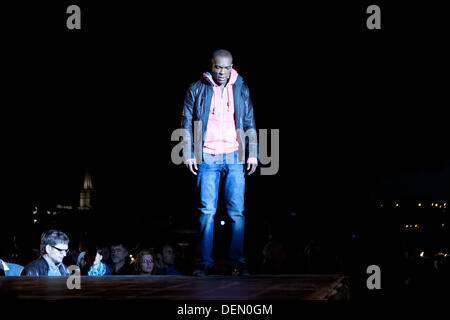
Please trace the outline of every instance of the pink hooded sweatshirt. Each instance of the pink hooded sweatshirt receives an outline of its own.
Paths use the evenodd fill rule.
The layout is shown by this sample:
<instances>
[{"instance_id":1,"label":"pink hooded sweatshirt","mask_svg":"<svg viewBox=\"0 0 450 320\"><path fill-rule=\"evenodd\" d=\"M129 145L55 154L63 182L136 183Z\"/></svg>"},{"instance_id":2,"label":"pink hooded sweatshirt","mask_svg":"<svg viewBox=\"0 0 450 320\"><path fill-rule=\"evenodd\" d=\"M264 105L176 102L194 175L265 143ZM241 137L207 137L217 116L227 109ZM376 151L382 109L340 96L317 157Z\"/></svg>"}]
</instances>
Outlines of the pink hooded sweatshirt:
<instances>
[{"instance_id":1,"label":"pink hooded sweatshirt","mask_svg":"<svg viewBox=\"0 0 450 320\"><path fill-rule=\"evenodd\" d=\"M213 92L207 126L203 152L214 155L221 154L230 153L238 150L239 146L237 139L234 118L234 107L233 90L232 86L236 81L238 74L234 69L232 69L229 81L225 86L222 93L220 86L215 83L212 77L209 73L204 73L203 76L208 79L213 86Z\"/></svg>"},{"instance_id":2,"label":"pink hooded sweatshirt","mask_svg":"<svg viewBox=\"0 0 450 320\"><path fill-rule=\"evenodd\" d=\"M234 119L234 111L233 84L237 81L238 73L232 68L230 78L222 91L219 86L214 81L210 73L204 73L203 77L209 80L213 87L213 95L211 101L211 106L209 112L208 123L206 127L206 132L205 141L203 145L203 152L214 155L229 153L239 150L239 143L237 140L236 125ZM248 163L258 164L258 158L247 158Z\"/></svg>"},{"instance_id":3,"label":"pink hooded sweatshirt","mask_svg":"<svg viewBox=\"0 0 450 320\"><path fill-rule=\"evenodd\" d=\"M213 86L213 94L211 102L210 111L207 126L205 140L203 148L203 152L214 155L230 153L238 150L239 148L234 117L234 109L233 86L237 79L238 75L237 71L232 68L230 78L222 91L220 86L215 83L212 77L209 73L204 73L203 76L208 79ZM257 164L257 158L249 158L247 162Z\"/></svg>"}]
</instances>

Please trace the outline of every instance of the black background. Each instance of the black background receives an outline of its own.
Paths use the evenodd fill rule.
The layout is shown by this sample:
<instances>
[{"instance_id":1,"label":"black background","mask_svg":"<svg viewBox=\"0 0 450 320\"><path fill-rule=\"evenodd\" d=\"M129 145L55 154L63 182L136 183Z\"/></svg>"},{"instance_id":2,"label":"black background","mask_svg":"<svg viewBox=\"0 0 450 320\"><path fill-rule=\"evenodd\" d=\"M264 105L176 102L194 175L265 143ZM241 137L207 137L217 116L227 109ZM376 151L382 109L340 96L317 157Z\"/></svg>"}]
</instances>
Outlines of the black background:
<instances>
[{"instance_id":1,"label":"black background","mask_svg":"<svg viewBox=\"0 0 450 320\"><path fill-rule=\"evenodd\" d=\"M395 268L383 250L398 245L388 233L401 223L413 223L392 211L378 212L373 209L381 201L447 200L450 191L447 116L449 83L448 12L439 1L369 1L288 2L164 3L117 1L41 1L1 4L2 95L2 202L0 209L2 236L20 231L27 242L36 246L40 232L28 233L33 207L69 203L77 204L85 170L90 169L96 194L96 210L99 218L113 228L127 230L130 241L138 234L151 238L153 233L160 234L158 221L170 219L175 223L195 225L195 178L182 166L171 163L170 154L176 143L170 139L173 130L179 128L184 97L189 85L209 70L211 53L220 47L230 50L234 57L234 66L250 89L258 129L280 130L280 168L275 176L262 176L258 172L246 180L247 243L260 257L267 220L272 224L276 236L337 240L354 257L353 276L366 294L364 267L370 264L393 267L383 274L383 282ZM82 30L68 30L66 7L77 3L82 9ZM366 29L367 7L377 3L381 8L381 30ZM359 244L345 246L354 235Z\"/></svg>"},{"instance_id":2,"label":"black background","mask_svg":"<svg viewBox=\"0 0 450 320\"><path fill-rule=\"evenodd\" d=\"M247 179L247 216L257 224L262 217L279 217L295 210L301 217L319 216L323 223L332 225L336 219L357 224L372 218L360 212L376 200L405 199L443 199L448 193L448 154L446 105L448 88L448 50L445 44L448 35L444 10L439 5L420 2L377 3L382 9L382 30L367 30L366 25L368 2L254 3L151 4L120 2L54 1L15 5L4 10L5 34L3 48L5 67L3 86L4 196L4 217L18 222L27 221L34 204L77 201L85 168L91 169L100 215L118 224L138 221L151 222L153 218L170 215L182 220L194 216L194 177L182 166L175 166L170 159L170 152L177 142L170 141L171 132L179 127L183 101L188 86L209 70L210 53L219 48L229 49L234 55L234 66L250 89L258 129L280 129L280 168L275 176L254 175ZM82 30L67 30L65 9L71 4L81 5ZM401 189L384 181L394 176ZM430 175L430 179L418 180L418 175Z\"/></svg>"}]
</instances>

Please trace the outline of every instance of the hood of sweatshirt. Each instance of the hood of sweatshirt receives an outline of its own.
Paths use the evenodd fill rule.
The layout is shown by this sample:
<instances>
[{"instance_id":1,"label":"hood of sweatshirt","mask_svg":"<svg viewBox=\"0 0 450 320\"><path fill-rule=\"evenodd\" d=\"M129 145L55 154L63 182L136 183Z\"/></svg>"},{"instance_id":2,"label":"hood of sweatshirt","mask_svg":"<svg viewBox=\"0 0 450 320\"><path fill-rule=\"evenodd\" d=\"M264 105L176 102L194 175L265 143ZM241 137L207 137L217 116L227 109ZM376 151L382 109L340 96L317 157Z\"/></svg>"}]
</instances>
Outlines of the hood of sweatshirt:
<instances>
[{"instance_id":1,"label":"hood of sweatshirt","mask_svg":"<svg viewBox=\"0 0 450 320\"><path fill-rule=\"evenodd\" d=\"M236 81L238 77L238 74L236 70L232 68L231 73L228 83L227 81L227 85L233 85ZM204 78L207 79L210 84L215 87L220 87L214 81L212 76L209 72L205 72L203 75Z\"/></svg>"},{"instance_id":2,"label":"hood of sweatshirt","mask_svg":"<svg viewBox=\"0 0 450 320\"><path fill-rule=\"evenodd\" d=\"M225 87L227 91L227 95L229 100L227 103L228 112L230 109L230 105L231 103L234 107L234 103L232 100L233 98L232 85L234 85L239 76L236 70L232 68L231 72L230 77ZM212 85L213 89L214 97L212 97L216 99L221 96L220 95L220 86L214 82L212 75L208 72L207 72L203 74L204 78ZM215 114L215 108L217 104L218 103L214 103L212 113Z\"/></svg>"}]
</instances>

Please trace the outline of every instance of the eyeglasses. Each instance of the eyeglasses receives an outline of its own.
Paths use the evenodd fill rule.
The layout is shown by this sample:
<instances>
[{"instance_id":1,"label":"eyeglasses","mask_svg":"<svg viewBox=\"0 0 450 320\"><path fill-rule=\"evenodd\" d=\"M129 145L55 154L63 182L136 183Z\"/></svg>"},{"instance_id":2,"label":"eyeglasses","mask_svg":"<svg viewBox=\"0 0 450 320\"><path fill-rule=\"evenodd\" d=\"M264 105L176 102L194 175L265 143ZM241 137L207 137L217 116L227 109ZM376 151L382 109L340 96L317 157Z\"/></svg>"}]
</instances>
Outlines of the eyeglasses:
<instances>
[{"instance_id":1,"label":"eyeglasses","mask_svg":"<svg viewBox=\"0 0 450 320\"><path fill-rule=\"evenodd\" d=\"M155 262L152 260L142 260L142 263L145 264L150 264Z\"/></svg>"},{"instance_id":2,"label":"eyeglasses","mask_svg":"<svg viewBox=\"0 0 450 320\"><path fill-rule=\"evenodd\" d=\"M58 248L55 246L50 246L55 249L56 249L60 252L63 252L68 253L69 251L69 249L62 249Z\"/></svg>"}]
</instances>

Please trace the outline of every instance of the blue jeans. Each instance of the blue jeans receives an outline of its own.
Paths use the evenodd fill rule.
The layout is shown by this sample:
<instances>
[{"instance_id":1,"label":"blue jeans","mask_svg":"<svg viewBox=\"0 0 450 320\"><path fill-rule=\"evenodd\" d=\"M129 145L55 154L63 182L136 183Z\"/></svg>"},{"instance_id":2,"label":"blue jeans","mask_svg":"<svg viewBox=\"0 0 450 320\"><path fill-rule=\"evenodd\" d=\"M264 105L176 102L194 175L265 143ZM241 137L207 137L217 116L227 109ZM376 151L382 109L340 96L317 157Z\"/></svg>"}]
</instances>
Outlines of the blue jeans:
<instances>
[{"instance_id":1,"label":"blue jeans","mask_svg":"<svg viewBox=\"0 0 450 320\"><path fill-rule=\"evenodd\" d=\"M224 199L227 213L232 220L231 233L231 243L229 253L229 264L245 263L244 250L244 233L245 219L243 214L244 210L245 177L244 164L238 162L237 151L229 154L212 155L203 152L203 161L198 167L197 187L199 192L200 229L199 258L198 263L199 267L209 269L213 267L214 261L211 256L213 249L214 216L215 216L219 194L219 186L221 179L223 180L224 192Z\"/></svg>"}]
</instances>

